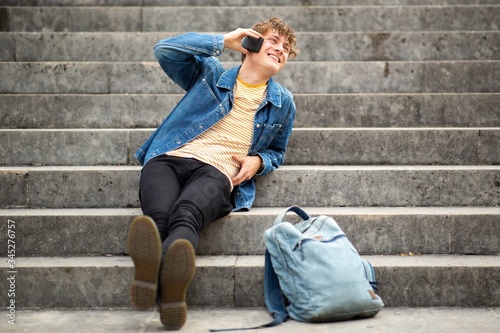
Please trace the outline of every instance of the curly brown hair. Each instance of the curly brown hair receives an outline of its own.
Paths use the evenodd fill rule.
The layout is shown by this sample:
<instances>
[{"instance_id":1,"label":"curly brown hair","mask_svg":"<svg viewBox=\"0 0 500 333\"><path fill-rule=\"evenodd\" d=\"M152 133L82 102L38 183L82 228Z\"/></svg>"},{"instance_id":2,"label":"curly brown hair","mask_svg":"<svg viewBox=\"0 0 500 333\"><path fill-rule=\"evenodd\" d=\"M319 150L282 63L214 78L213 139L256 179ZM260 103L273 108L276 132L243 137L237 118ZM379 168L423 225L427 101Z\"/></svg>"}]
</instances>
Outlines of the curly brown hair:
<instances>
[{"instance_id":1,"label":"curly brown hair","mask_svg":"<svg viewBox=\"0 0 500 333\"><path fill-rule=\"evenodd\" d=\"M283 20L277 17L269 17L268 19L257 23L252 26L252 29L262 34L266 34L270 31L275 31L281 36L285 37L289 45L288 59L294 59L298 55L299 51L297 44L297 40L296 35L293 29ZM242 53L242 61L244 60L246 55Z\"/></svg>"}]
</instances>

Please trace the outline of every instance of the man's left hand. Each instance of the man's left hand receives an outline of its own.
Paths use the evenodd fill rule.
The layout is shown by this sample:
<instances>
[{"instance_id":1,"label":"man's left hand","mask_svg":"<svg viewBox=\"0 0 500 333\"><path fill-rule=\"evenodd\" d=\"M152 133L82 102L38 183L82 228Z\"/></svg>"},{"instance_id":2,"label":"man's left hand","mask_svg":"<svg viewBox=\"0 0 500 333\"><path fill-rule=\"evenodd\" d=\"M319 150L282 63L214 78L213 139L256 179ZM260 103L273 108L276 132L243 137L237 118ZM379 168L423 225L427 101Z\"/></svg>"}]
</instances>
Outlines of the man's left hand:
<instances>
[{"instance_id":1,"label":"man's left hand","mask_svg":"<svg viewBox=\"0 0 500 333\"><path fill-rule=\"evenodd\" d=\"M233 159L241 165L240 171L236 176L231 179L233 186L237 186L243 182L250 179L258 172L262 165L262 160L260 156L256 155L257 156L245 156L241 157L237 156L233 156Z\"/></svg>"}]
</instances>

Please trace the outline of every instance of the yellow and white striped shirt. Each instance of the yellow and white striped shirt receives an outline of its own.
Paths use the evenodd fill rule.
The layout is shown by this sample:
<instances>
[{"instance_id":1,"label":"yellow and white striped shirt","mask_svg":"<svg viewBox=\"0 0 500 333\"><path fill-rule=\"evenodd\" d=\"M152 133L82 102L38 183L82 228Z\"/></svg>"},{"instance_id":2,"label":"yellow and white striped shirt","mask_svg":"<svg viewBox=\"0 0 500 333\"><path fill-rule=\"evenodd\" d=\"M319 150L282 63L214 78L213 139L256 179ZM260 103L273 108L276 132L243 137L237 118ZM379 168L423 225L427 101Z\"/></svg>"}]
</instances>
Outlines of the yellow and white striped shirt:
<instances>
[{"instance_id":1,"label":"yellow and white striped shirt","mask_svg":"<svg viewBox=\"0 0 500 333\"><path fill-rule=\"evenodd\" d=\"M234 103L231 112L212 127L191 141L173 151L168 152L167 155L188 158L194 158L217 168L222 172L230 179L238 174L241 166L231 156L247 156L252 140L254 128L254 119L256 111L265 98L267 87L266 83L257 86L246 84L238 77L234 93Z\"/></svg>"}]
</instances>

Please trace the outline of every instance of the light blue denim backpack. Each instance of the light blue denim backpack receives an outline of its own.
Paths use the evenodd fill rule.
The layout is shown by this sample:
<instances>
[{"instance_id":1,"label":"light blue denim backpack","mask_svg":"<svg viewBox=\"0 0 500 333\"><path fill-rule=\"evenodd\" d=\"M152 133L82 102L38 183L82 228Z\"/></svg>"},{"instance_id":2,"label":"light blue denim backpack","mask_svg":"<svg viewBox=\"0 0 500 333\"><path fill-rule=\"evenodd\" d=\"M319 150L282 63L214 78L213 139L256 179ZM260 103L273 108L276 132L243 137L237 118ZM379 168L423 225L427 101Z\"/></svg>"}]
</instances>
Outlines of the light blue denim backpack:
<instances>
[{"instance_id":1,"label":"light blue denim backpack","mask_svg":"<svg viewBox=\"0 0 500 333\"><path fill-rule=\"evenodd\" d=\"M273 227L265 231L266 253L265 257L264 288L266 305L274 320L269 323L254 327L219 329L210 329L211 332L245 330L276 326L289 318L305 322L325 322L346 320L354 318L366 318L375 316L384 306L382 299L375 294L377 283L372 265L361 257L333 218L326 216L311 217L299 207L292 205L275 218ZM304 221L294 224L283 221L288 212L295 212Z\"/></svg>"},{"instance_id":2,"label":"light blue denim backpack","mask_svg":"<svg viewBox=\"0 0 500 333\"><path fill-rule=\"evenodd\" d=\"M286 209L275 219L273 227L265 231L266 256L265 269L265 294L266 306L275 319L271 326L277 325L290 317L294 320L308 322L325 322L372 317L376 315L384 305L382 300L375 292L377 283L372 265L361 257L333 218L326 216L311 217L299 207L293 206ZM294 225L283 220L288 211L295 213L304 220Z\"/></svg>"}]
</instances>

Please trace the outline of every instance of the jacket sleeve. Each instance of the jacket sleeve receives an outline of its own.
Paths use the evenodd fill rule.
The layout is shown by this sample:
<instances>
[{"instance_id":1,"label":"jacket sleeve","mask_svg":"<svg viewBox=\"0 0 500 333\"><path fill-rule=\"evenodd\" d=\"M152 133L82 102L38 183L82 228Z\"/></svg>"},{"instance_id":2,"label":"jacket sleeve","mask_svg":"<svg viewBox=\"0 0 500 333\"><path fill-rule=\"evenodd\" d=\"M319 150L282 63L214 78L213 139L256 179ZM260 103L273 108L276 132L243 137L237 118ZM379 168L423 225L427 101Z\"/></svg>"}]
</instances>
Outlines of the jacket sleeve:
<instances>
[{"instance_id":1,"label":"jacket sleeve","mask_svg":"<svg viewBox=\"0 0 500 333\"><path fill-rule=\"evenodd\" d=\"M260 176L268 174L278 168L284 161L284 156L290 135L292 131L293 123L295 118L296 108L292 98L283 107L286 113L285 120L282 127L280 129L267 148L256 153L263 159L263 165L259 173L255 174Z\"/></svg>"},{"instance_id":2,"label":"jacket sleeve","mask_svg":"<svg viewBox=\"0 0 500 333\"><path fill-rule=\"evenodd\" d=\"M224 44L223 35L219 34L203 34L191 32L159 41L154 48L154 54L164 72L177 84L186 91L193 85L200 73L203 59L213 56L222 56L224 49Z\"/></svg>"}]
</instances>

